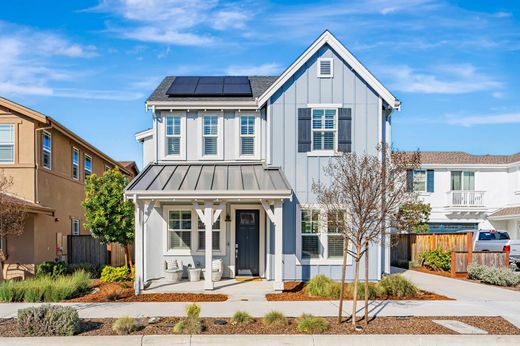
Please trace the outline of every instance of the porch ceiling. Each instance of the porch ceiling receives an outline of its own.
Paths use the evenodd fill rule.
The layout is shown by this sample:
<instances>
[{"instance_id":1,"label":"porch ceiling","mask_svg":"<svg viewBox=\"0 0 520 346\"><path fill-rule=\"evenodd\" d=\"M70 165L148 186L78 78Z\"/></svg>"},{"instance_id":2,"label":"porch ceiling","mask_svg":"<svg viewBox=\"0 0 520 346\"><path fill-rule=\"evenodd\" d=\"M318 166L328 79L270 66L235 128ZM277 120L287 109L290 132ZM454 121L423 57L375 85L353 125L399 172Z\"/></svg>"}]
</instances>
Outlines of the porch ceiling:
<instances>
[{"instance_id":1,"label":"porch ceiling","mask_svg":"<svg viewBox=\"0 0 520 346\"><path fill-rule=\"evenodd\" d=\"M269 198L290 198L292 194L290 185L280 168L267 167L260 163L220 163L187 163L165 164L151 164L132 181L125 191L125 196L152 197L156 198L197 199Z\"/></svg>"}]
</instances>

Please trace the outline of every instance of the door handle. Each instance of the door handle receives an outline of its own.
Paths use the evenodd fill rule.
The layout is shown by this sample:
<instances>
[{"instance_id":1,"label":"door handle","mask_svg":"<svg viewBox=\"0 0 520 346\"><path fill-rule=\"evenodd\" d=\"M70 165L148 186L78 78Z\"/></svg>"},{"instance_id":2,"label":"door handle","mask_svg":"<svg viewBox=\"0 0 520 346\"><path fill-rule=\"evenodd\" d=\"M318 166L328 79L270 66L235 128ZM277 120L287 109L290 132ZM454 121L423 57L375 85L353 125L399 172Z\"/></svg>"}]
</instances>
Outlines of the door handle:
<instances>
[{"instance_id":1,"label":"door handle","mask_svg":"<svg viewBox=\"0 0 520 346\"><path fill-rule=\"evenodd\" d=\"M238 258L238 244L235 244L235 258Z\"/></svg>"}]
</instances>

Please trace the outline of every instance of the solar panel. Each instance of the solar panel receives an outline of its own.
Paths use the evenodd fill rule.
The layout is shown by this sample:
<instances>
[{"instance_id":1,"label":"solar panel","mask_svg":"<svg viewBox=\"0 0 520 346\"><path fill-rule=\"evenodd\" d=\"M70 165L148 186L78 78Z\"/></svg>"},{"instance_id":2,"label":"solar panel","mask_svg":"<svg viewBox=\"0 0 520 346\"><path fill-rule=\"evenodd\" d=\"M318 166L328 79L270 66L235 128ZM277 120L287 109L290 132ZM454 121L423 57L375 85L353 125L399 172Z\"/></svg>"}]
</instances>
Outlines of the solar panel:
<instances>
[{"instance_id":1,"label":"solar panel","mask_svg":"<svg viewBox=\"0 0 520 346\"><path fill-rule=\"evenodd\" d=\"M176 77L174 81L174 84L197 84L199 80L199 77Z\"/></svg>"},{"instance_id":2,"label":"solar panel","mask_svg":"<svg viewBox=\"0 0 520 346\"><path fill-rule=\"evenodd\" d=\"M168 95L192 95L194 92L196 88L196 84L183 84L173 83L170 87L167 92Z\"/></svg>"},{"instance_id":3,"label":"solar panel","mask_svg":"<svg viewBox=\"0 0 520 346\"><path fill-rule=\"evenodd\" d=\"M224 82L224 77L200 77L199 80L199 84L218 84L222 85Z\"/></svg>"},{"instance_id":4,"label":"solar panel","mask_svg":"<svg viewBox=\"0 0 520 346\"><path fill-rule=\"evenodd\" d=\"M197 95L222 95L223 84L198 84L196 89L195 90L194 94Z\"/></svg>"},{"instance_id":5,"label":"solar panel","mask_svg":"<svg viewBox=\"0 0 520 346\"><path fill-rule=\"evenodd\" d=\"M227 76L225 77L224 78L224 84L249 84L249 80L248 77L242 76Z\"/></svg>"},{"instance_id":6,"label":"solar panel","mask_svg":"<svg viewBox=\"0 0 520 346\"><path fill-rule=\"evenodd\" d=\"M249 84L224 84L223 94L226 95L251 95L251 89Z\"/></svg>"},{"instance_id":7,"label":"solar panel","mask_svg":"<svg viewBox=\"0 0 520 346\"><path fill-rule=\"evenodd\" d=\"M170 96L252 96L252 93L248 77L242 76L228 76L224 77L212 76L206 77L176 77L167 91L166 94Z\"/></svg>"}]
</instances>

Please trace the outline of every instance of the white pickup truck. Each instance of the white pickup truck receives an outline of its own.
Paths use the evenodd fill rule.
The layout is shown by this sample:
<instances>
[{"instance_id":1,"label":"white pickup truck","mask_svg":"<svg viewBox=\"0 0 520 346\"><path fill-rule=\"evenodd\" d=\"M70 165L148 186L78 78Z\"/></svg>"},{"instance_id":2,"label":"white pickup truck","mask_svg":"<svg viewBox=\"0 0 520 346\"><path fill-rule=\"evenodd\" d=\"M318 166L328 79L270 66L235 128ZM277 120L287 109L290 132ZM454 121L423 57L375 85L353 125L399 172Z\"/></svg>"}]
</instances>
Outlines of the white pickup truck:
<instances>
[{"instance_id":1,"label":"white pickup truck","mask_svg":"<svg viewBox=\"0 0 520 346\"><path fill-rule=\"evenodd\" d=\"M515 265L520 269L520 240L511 240L507 231L493 230L470 230L473 234L473 251L508 251L510 254L510 264Z\"/></svg>"}]
</instances>

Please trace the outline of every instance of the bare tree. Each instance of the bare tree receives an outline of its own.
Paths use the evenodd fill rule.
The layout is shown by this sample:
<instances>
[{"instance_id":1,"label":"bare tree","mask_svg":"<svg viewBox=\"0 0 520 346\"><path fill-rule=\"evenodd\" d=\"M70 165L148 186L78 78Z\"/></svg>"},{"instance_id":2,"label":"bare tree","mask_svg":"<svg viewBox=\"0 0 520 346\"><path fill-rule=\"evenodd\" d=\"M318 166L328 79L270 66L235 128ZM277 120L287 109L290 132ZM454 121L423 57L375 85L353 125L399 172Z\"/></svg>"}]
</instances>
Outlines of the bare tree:
<instances>
[{"instance_id":1,"label":"bare tree","mask_svg":"<svg viewBox=\"0 0 520 346\"><path fill-rule=\"evenodd\" d=\"M13 196L8 192L12 184L12 180L0 173L0 238L4 244L3 249L7 249L7 238L10 236L18 236L22 234L24 230L24 225L26 213L26 206L23 201ZM0 262L4 262L8 253L0 253Z\"/></svg>"},{"instance_id":2,"label":"bare tree","mask_svg":"<svg viewBox=\"0 0 520 346\"><path fill-rule=\"evenodd\" d=\"M333 223L335 228L344 236L342 276L338 321L342 322L342 315L346 269L347 255L352 256L355 262L355 271L353 295L352 325L356 325L356 313L358 294L360 262L365 255L365 324L368 324L368 250L371 245L380 241L385 238L387 230L395 221L401 205L412 202L418 197L410 192L406 171L418 167L420 157L418 152L412 154L397 152L391 153L387 146L380 146L378 150L380 155L374 155L351 153L346 153L332 159L324 169L324 174L330 178L330 183L313 182L313 190L317 197L317 201L326 212L328 224Z\"/></svg>"}]
</instances>

